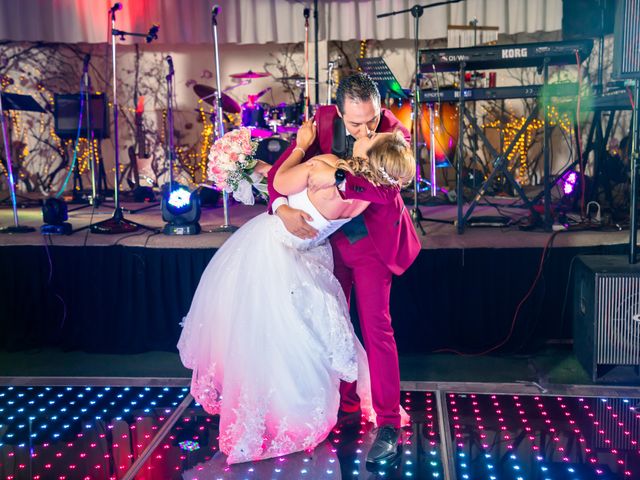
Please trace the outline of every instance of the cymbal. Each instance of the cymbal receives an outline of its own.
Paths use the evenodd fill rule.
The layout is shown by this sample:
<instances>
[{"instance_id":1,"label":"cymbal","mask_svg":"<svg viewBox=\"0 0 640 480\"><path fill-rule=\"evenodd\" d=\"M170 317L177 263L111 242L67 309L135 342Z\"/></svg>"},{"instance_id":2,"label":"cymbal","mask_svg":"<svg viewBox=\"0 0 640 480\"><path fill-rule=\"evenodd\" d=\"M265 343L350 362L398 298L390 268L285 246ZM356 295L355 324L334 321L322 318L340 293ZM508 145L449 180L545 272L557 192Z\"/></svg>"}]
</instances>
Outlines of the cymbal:
<instances>
[{"instance_id":1,"label":"cymbal","mask_svg":"<svg viewBox=\"0 0 640 480\"><path fill-rule=\"evenodd\" d=\"M276 80L281 81L304 81L306 77L299 75L296 74L291 76L276 78ZM309 76L309 80L313 80L314 78Z\"/></svg>"},{"instance_id":2,"label":"cymbal","mask_svg":"<svg viewBox=\"0 0 640 480\"><path fill-rule=\"evenodd\" d=\"M248 72L237 73L228 75L232 78L245 79L260 78L269 76L270 75L266 72L255 72L251 70L246 71Z\"/></svg>"},{"instance_id":3,"label":"cymbal","mask_svg":"<svg viewBox=\"0 0 640 480\"><path fill-rule=\"evenodd\" d=\"M216 89L207 85L197 84L193 87L195 93L203 101L213 106L215 105L215 97ZM235 100L223 92L221 95L221 102L222 110L228 113L236 114L241 112L241 107Z\"/></svg>"}]
</instances>

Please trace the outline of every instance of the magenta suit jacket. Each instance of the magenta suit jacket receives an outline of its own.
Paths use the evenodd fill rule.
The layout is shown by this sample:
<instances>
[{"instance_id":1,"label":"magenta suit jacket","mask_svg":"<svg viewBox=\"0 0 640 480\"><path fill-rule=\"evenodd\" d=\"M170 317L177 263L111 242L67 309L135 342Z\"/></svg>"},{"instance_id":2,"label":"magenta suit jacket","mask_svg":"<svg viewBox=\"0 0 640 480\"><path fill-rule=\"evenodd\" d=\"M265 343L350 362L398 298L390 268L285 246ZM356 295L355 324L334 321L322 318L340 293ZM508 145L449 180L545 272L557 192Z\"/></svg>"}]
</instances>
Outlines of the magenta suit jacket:
<instances>
[{"instance_id":1,"label":"magenta suit jacket","mask_svg":"<svg viewBox=\"0 0 640 480\"><path fill-rule=\"evenodd\" d=\"M400 275L408 268L418 255L421 246L409 213L397 188L375 186L362 178L347 173L345 190L342 195L346 198L368 201L372 204L364 210L363 217L370 237L380 257L394 274ZM303 159L305 161L319 154L332 152L334 120L338 115L336 106L319 106L315 116L317 131L316 138ZM382 109L380 122L377 129L378 132L389 132L399 128L410 142L410 134L406 129L389 110ZM269 210L274 199L282 196L273 187L274 174L296 145L295 140L274 165L269 174L268 183L270 203Z\"/></svg>"}]
</instances>

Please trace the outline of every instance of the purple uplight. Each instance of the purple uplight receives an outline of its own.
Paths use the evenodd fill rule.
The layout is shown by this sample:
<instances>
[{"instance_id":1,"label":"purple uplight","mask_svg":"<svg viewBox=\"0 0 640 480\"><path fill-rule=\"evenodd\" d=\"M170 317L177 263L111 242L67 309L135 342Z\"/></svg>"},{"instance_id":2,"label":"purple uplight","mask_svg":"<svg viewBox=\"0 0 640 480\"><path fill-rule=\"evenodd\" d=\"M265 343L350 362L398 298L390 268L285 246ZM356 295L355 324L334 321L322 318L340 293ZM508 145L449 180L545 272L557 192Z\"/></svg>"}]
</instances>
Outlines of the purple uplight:
<instances>
[{"instance_id":1,"label":"purple uplight","mask_svg":"<svg viewBox=\"0 0 640 480\"><path fill-rule=\"evenodd\" d=\"M573 171L568 171L562 178L562 190L565 195L571 195L575 188L576 184L578 180L578 176L577 172Z\"/></svg>"}]
</instances>

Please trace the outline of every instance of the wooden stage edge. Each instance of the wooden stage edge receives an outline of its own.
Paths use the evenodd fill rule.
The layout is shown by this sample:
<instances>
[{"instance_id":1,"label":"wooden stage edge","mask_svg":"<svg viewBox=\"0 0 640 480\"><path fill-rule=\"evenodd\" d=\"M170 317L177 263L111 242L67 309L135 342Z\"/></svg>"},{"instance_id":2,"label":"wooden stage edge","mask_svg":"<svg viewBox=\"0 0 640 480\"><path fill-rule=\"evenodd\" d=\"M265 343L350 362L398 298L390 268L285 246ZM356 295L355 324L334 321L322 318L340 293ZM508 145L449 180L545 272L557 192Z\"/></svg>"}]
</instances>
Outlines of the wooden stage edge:
<instances>
[{"instance_id":1,"label":"wooden stage edge","mask_svg":"<svg viewBox=\"0 0 640 480\"><path fill-rule=\"evenodd\" d=\"M215 233L210 231L223 224L223 211L221 207L203 208L201 218L202 234L190 236L168 236L157 232L164 226L159 205L155 205L150 208L136 213L125 213L125 219L148 226L151 230L142 229L134 233L122 234L95 234L86 229L77 231L71 235L47 235L48 241L40 234L39 229L43 222L41 208L35 207L18 209L19 224L36 228L36 232L0 235L0 246L34 246L47 244L57 246L101 246L120 245L130 247L196 249L219 248L229 236L229 233ZM423 249L514 248L543 248L548 242L552 234L539 229L523 231L516 225L508 227L490 227L468 226L461 235L453 223L457 218L456 206L451 204L432 206L419 206L423 216L426 220L421 223L426 232L424 236L420 235ZM629 230L612 227L598 228L592 227L564 230L554 238L553 247L581 247L624 244L629 242ZM92 206L69 212L69 221L75 230L111 217L114 209L104 204L93 211ZM249 206L233 204L229 209L229 224L240 227L255 216L267 211L264 204ZM516 221L528 215L527 210L505 206L500 211ZM0 226L4 227L14 225L12 210L5 205L0 211ZM471 218L482 216L497 216L496 208L486 205L480 205L475 209ZM123 208L133 210L148 206L140 203L122 203ZM69 209L77 208L70 204Z\"/></svg>"}]
</instances>

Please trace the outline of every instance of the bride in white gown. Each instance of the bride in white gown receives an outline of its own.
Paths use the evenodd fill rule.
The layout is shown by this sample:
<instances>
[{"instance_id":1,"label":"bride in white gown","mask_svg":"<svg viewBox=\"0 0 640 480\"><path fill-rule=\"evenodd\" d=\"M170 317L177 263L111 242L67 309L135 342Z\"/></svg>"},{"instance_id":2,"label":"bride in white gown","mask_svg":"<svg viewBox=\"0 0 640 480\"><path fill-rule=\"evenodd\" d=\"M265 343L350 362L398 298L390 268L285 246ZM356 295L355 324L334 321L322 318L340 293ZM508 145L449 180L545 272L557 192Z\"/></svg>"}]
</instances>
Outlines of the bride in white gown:
<instances>
[{"instance_id":1,"label":"bride in white gown","mask_svg":"<svg viewBox=\"0 0 640 480\"><path fill-rule=\"evenodd\" d=\"M333 274L333 259L328 237L367 206L367 202L343 200L335 188L317 192L307 191L306 184L309 171L317 161L337 162L336 157L324 155L300 164L307 146L311 144L315 136L315 127L307 122L299 130L296 148L278 170L275 180L279 191L288 195L289 205L306 212L312 218L311 225L318 230L317 238L303 241L289 233L277 216L264 213L249 221L229 238L213 257L203 274L184 322L178 346L183 364L193 370L191 393L209 414L220 414L220 448L230 464L279 456L314 447L324 440L336 422L339 405L339 381L357 381L364 415L372 419L366 355L352 328L347 305L341 286ZM380 134L365 145L367 154L381 162L385 178L372 180L399 186L410 179L415 167L404 140L397 134ZM389 142L399 143L398 158L379 158L375 149ZM352 163L340 161L340 166L361 175L364 161L353 167Z\"/></svg>"}]
</instances>

